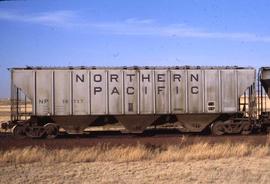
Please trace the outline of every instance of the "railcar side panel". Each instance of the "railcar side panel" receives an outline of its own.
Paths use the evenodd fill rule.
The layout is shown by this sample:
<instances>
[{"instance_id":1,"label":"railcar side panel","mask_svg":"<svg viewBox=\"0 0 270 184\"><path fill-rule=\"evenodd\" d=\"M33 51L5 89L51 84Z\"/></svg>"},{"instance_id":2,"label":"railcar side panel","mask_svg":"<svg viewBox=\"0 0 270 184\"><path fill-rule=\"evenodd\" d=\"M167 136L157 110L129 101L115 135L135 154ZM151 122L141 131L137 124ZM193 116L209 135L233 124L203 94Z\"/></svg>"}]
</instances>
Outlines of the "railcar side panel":
<instances>
[{"instance_id":1,"label":"railcar side panel","mask_svg":"<svg viewBox=\"0 0 270 184\"><path fill-rule=\"evenodd\" d=\"M123 71L124 79L124 113L127 114L139 114L138 109L138 104L139 84L139 74L138 70L125 70Z\"/></svg>"},{"instance_id":2,"label":"railcar side panel","mask_svg":"<svg viewBox=\"0 0 270 184\"><path fill-rule=\"evenodd\" d=\"M205 96L204 101L205 99L204 106L205 112L210 113L215 113L219 112L219 92L220 94L219 87L219 82L220 80L219 75L219 71L217 70L205 70L205 84L204 88L205 92Z\"/></svg>"},{"instance_id":3,"label":"railcar side panel","mask_svg":"<svg viewBox=\"0 0 270 184\"><path fill-rule=\"evenodd\" d=\"M175 114L181 114L186 112L187 108L186 109L187 99L187 95L186 91L187 83L186 77L187 79L187 71L178 69L176 70L172 69L174 70L171 70L171 91L170 89L171 96L170 94L171 100L171 112Z\"/></svg>"},{"instance_id":4,"label":"railcar side panel","mask_svg":"<svg viewBox=\"0 0 270 184\"><path fill-rule=\"evenodd\" d=\"M169 113L169 101L170 103L169 96L169 90L170 84L169 86L170 78L169 71L167 70L155 70L155 110L156 114L165 114Z\"/></svg>"},{"instance_id":5,"label":"railcar side panel","mask_svg":"<svg viewBox=\"0 0 270 184\"><path fill-rule=\"evenodd\" d=\"M73 74L72 89L72 93L73 115L85 115L90 113L90 90L89 71L87 70L73 70Z\"/></svg>"},{"instance_id":6,"label":"railcar side panel","mask_svg":"<svg viewBox=\"0 0 270 184\"><path fill-rule=\"evenodd\" d=\"M109 98L107 106L108 106L109 110L109 114L122 114L123 112L123 78L122 74L123 74L121 70L112 70L108 71L108 94Z\"/></svg>"},{"instance_id":7,"label":"railcar side panel","mask_svg":"<svg viewBox=\"0 0 270 184\"><path fill-rule=\"evenodd\" d=\"M102 115L107 114L108 110L107 105L108 98L107 91L107 71L105 70L100 69L98 70L92 70L90 71L91 75L91 88L91 101L90 99L91 105L91 114L98 115Z\"/></svg>"},{"instance_id":8,"label":"railcar side panel","mask_svg":"<svg viewBox=\"0 0 270 184\"><path fill-rule=\"evenodd\" d=\"M254 70L251 70L244 69L240 70L237 70L237 79L238 91L238 95L237 93L238 97L239 97L244 94L244 93L247 89L249 87L252 85L251 81L253 81L256 76L255 76L256 74Z\"/></svg>"},{"instance_id":9,"label":"railcar side panel","mask_svg":"<svg viewBox=\"0 0 270 184\"><path fill-rule=\"evenodd\" d=\"M222 112L228 112L226 113L233 112L237 112L237 84L236 71L227 69L228 70L221 70L221 74L222 90Z\"/></svg>"},{"instance_id":10,"label":"railcar side panel","mask_svg":"<svg viewBox=\"0 0 270 184\"><path fill-rule=\"evenodd\" d=\"M188 92L188 112L191 113L202 113L203 111L203 89L203 75L202 70L188 70L188 74L187 72L188 78L188 88L186 89Z\"/></svg>"},{"instance_id":11,"label":"railcar side panel","mask_svg":"<svg viewBox=\"0 0 270 184\"><path fill-rule=\"evenodd\" d=\"M54 85L55 83L54 90L54 98L55 96L54 103L55 101L54 107L55 115L71 115L72 113L71 100L72 102L71 91L71 71L67 70L56 70L58 71L54 71Z\"/></svg>"},{"instance_id":12,"label":"railcar side panel","mask_svg":"<svg viewBox=\"0 0 270 184\"><path fill-rule=\"evenodd\" d=\"M13 79L12 77L13 83L14 85L19 87L30 99L34 99L34 90L35 82L34 84L35 71L31 70L13 70L13 75L12 73Z\"/></svg>"},{"instance_id":13,"label":"railcar side panel","mask_svg":"<svg viewBox=\"0 0 270 184\"><path fill-rule=\"evenodd\" d=\"M140 69L140 84L139 93L140 98L139 102L140 106L140 113L143 114L151 114L155 113L154 110L154 87L153 89L154 83L153 74L153 70L142 69L141 71Z\"/></svg>"},{"instance_id":14,"label":"railcar side panel","mask_svg":"<svg viewBox=\"0 0 270 184\"><path fill-rule=\"evenodd\" d=\"M54 114L53 109L53 93L52 89L53 83L53 71L51 70L37 70L36 73L36 114L39 115L47 116L48 115Z\"/></svg>"}]
</instances>

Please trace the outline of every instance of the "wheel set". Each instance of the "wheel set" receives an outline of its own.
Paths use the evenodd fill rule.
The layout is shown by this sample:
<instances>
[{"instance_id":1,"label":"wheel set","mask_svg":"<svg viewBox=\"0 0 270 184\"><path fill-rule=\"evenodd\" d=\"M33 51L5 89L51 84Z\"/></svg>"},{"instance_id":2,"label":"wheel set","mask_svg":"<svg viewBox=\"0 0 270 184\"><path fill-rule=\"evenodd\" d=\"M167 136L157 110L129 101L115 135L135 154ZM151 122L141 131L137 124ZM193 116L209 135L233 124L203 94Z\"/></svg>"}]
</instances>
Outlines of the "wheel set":
<instances>
[{"instance_id":1,"label":"wheel set","mask_svg":"<svg viewBox=\"0 0 270 184\"><path fill-rule=\"evenodd\" d=\"M236 122L232 120L228 120L226 121L217 121L211 124L211 126L210 126L212 134L218 136L226 134L237 134L241 133L243 135L247 135L251 133L252 131L252 124L248 121L242 121Z\"/></svg>"},{"instance_id":2,"label":"wheel set","mask_svg":"<svg viewBox=\"0 0 270 184\"><path fill-rule=\"evenodd\" d=\"M33 138L47 138L51 139L57 137L57 136L59 133L59 128L56 124L52 123L48 123L43 126L41 126L25 125L18 124L13 126L12 130L12 134L17 138L26 138L24 137Z\"/></svg>"}]
</instances>

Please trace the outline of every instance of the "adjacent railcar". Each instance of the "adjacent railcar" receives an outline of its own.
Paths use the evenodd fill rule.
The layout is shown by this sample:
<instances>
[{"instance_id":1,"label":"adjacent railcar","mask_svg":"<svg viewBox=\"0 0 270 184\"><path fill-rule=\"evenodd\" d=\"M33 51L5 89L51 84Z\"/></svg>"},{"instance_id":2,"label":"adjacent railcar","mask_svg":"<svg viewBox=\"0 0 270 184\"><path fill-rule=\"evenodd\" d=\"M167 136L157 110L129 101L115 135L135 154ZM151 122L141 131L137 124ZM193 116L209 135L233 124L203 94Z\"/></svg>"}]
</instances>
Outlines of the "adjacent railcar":
<instances>
[{"instance_id":1,"label":"adjacent railcar","mask_svg":"<svg viewBox=\"0 0 270 184\"><path fill-rule=\"evenodd\" d=\"M68 133L83 133L86 127L119 122L125 127L128 132L137 133L144 131L148 126L169 123L177 124L183 132L200 132L210 125L213 133L219 135L226 133L249 133L252 122L256 115L256 99L255 95L256 69L249 67L186 67L80 67L58 68L10 68L13 106L12 115L13 129L14 135L26 135L30 137L40 137L45 135L55 137L60 127L65 129ZM18 92L22 92L32 102L32 111L28 120L20 121L20 114L16 108L18 96Z\"/></svg>"},{"instance_id":2,"label":"adjacent railcar","mask_svg":"<svg viewBox=\"0 0 270 184\"><path fill-rule=\"evenodd\" d=\"M257 114L258 114L257 118L257 122L261 127L261 129L270 133L270 110L269 106L270 90L270 67L261 67L258 72L258 76L257 77L258 81L257 86L258 86L257 93Z\"/></svg>"}]
</instances>

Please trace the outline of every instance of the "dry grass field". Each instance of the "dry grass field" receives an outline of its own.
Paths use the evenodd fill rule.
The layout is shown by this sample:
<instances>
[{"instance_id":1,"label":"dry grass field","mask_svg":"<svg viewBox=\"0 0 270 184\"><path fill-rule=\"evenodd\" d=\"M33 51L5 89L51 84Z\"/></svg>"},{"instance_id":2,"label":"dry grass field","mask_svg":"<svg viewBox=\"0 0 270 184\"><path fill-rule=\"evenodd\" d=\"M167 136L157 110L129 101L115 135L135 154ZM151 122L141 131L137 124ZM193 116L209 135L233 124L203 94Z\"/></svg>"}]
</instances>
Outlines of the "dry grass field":
<instances>
[{"instance_id":1,"label":"dry grass field","mask_svg":"<svg viewBox=\"0 0 270 184\"><path fill-rule=\"evenodd\" d=\"M243 158L233 158L213 160L194 160L183 162L167 162L165 163L152 161L120 162L101 162L73 163L65 162L61 163L49 164L36 163L19 165L11 165L1 168L0 177L0 182L4 184L7 183L63 183L91 183L95 184L99 183L104 184L125 183L165 183L178 183L188 184L195 183L227 183L234 184L245 183L268 184L270 179L270 157L261 158L245 157Z\"/></svg>"},{"instance_id":2,"label":"dry grass field","mask_svg":"<svg viewBox=\"0 0 270 184\"><path fill-rule=\"evenodd\" d=\"M112 162L110 161L119 162L129 162L149 160L160 162L181 162L193 160L206 160L204 159L214 160L224 158L239 157L251 157L260 158L270 156L270 144L268 144L257 146L246 143L233 143L227 142L225 143L211 144L204 142L200 142L190 145L182 145L179 141L179 145L159 146L158 147L145 145L127 146L117 146L101 145L85 148L59 149L53 149L49 150L41 147L30 147L0 151L0 165L4 165L8 163L17 164L31 163L38 162L44 163L67 162L75 163L84 162Z\"/></svg>"},{"instance_id":3,"label":"dry grass field","mask_svg":"<svg viewBox=\"0 0 270 184\"><path fill-rule=\"evenodd\" d=\"M238 144L227 142L212 145L202 142L187 146L175 145L176 146L151 147L142 145L132 146L114 146L102 145L86 148L62 149L49 150L39 147L30 147L22 149L13 149L0 152L0 183L103 183L269 183L270 177L270 145L268 140L268 144L257 146L244 143Z\"/></svg>"}]
</instances>

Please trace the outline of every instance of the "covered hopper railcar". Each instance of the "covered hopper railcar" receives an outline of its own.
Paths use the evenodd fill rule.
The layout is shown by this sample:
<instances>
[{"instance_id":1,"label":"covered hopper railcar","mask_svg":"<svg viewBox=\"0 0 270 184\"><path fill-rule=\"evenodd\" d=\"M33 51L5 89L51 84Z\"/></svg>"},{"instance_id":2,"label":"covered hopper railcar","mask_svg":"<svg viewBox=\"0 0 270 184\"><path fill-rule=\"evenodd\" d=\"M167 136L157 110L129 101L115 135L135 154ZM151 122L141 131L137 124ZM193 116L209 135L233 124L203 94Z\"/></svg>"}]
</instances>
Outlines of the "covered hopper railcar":
<instances>
[{"instance_id":1,"label":"covered hopper railcar","mask_svg":"<svg viewBox=\"0 0 270 184\"><path fill-rule=\"evenodd\" d=\"M13 133L18 136L40 137L46 135L53 138L57 135L59 127L63 128L69 133L82 133L87 127L119 122L125 127L128 132L137 133L144 131L148 126L169 123L177 124L181 131L190 132L200 132L210 126L213 133L219 135L226 133L249 133L257 115L255 86L256 78L256 69L248 67L183 67L69 67L63 68L11 68L12 110L12 121ZM31 101L32 107L29 120L21 120L24 114L18 110L19 104L18 100L20 91Z\"/></svg>"}]
</instances>

